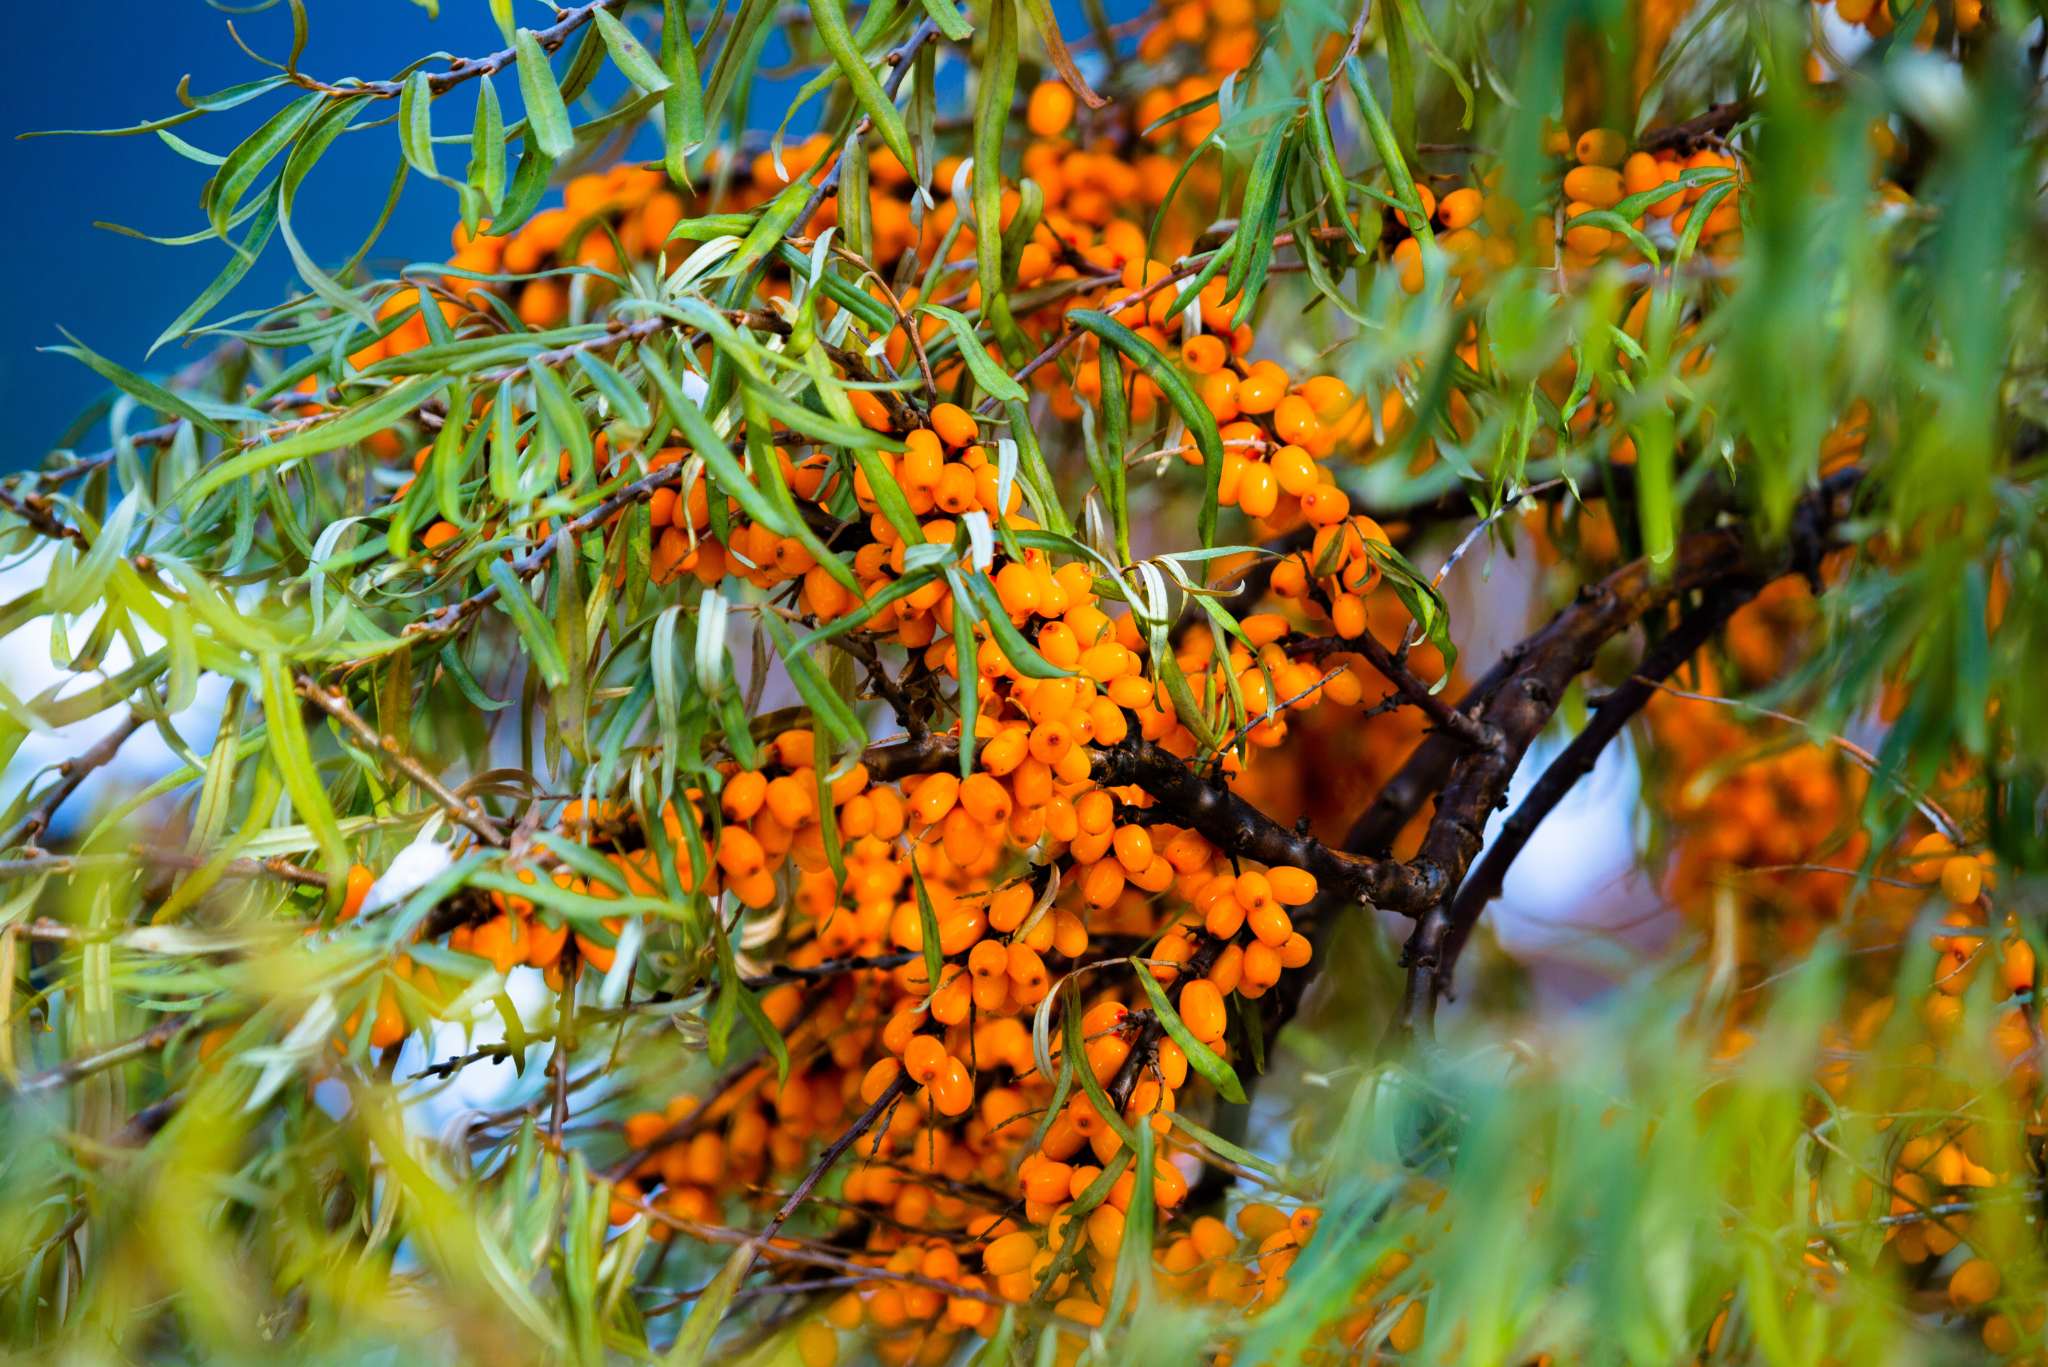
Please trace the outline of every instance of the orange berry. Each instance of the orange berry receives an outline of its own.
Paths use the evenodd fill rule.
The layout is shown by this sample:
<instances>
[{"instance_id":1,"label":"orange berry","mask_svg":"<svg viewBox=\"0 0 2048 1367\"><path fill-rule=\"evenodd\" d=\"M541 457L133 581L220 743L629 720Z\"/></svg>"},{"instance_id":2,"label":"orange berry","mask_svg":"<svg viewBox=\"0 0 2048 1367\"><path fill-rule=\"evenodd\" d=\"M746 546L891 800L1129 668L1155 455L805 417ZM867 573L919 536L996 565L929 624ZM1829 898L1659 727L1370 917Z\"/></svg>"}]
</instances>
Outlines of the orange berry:
<instances>
[{"instance_id":1,"label":"orange berry","mask_svg":"<svg viewBox=\"0 0 2048 1367\"><path fill-rule=\"evenodd\" d=\"M1179 994L1178 1009L1182 1021L1197 1040L1212 1045L1223 1038L1227 1025L1227 1016L1222 998L1214 984L1205 979L1194 979L1183 986Z\"/></svg>"},{"instance_id":2,"label":"orange berry","mask_svg":"<svg viewBox=\"0 0 2048 1367\"><path fill-rule=\"evenodd\" d=\"M964 447L974 443L978 435L978 427L972 415L958 405L948 402L935 405L930 414L931 428L947 446Z\"/></svg>"},{"instance_id":3,"label":"orange berry","mask_svg":"<svg viewBox=\"0 0 2048 1367\"><path fill-rule=\"evenodd\" d=\"M1592 128L1582 133L1575 143L1574 152L1577 159L1583 166L1615 167L1621 164L1628 150L1627 140L1619 131L1603 128Z\"/></svg>"},{"instance_id":4,"label":"orange berry","mask_svg":"<svg viewBox=\"0 0 2048 1367\"><path fill-rule=\"evenodd\" d=\"M1033 89L1027 103L1026 122L1028 129L1035 137L1048 139L1063 133L1072 122L1076 107L1074 93L1061 81L1049 79Z\"/></svg>"}]
</instances>

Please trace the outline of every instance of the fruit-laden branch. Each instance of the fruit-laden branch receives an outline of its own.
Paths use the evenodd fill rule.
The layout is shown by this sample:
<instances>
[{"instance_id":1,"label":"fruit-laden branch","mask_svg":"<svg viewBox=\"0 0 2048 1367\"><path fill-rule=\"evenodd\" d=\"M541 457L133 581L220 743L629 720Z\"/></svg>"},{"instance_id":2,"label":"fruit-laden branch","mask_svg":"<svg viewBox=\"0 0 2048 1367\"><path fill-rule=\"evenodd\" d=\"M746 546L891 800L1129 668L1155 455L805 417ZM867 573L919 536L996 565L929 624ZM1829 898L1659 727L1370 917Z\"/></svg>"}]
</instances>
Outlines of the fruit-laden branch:
<instances>
[{"instance_id":1,"label":"fruit-laden branch","mask_svg":"<svg viewBox=\"0 0 2048 1367\"><path fill-rule=\"evenodd\" d=\"M1427 905L1440 891L1430 871L1389 860L1368 859L1335 849L1301 830L1287 828L1232 791L1222 779L1204 777L1180 758L1148 741L1130 738L1096 754L1093 780L1103 787L1136 786L1154 799L1153 816L1194 830L1225 853L1270 865L1300 867L1315 875L1320 887L1387 910L1406 911Z\"/></svg>"}]
</instances>

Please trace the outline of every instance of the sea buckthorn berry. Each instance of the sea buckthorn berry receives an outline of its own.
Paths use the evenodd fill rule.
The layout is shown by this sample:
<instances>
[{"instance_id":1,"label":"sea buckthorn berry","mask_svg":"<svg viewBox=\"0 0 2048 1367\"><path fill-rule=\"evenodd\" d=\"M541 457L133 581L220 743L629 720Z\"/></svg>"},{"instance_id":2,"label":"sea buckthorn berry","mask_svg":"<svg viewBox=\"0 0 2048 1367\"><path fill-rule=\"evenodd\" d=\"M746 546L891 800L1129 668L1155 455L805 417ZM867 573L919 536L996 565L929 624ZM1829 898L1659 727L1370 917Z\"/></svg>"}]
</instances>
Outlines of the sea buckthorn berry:
<instances>
[{"instance_id":1,"label":"sea buckthorn berry","mask_svg":"<svg viewBox=\"0 0 2048 1367\"><path fill-rule=\"evenodd\" d=\"M1974 903L1980 895L1983 879L1983 866L1976 860L1968 856L1955 856L1941 865L1940 884L1943 895L1952 903L1961 904Z\"/></svg>"},{"instance_id":2,"label":"sea buckthorn berry","mask_svg":"<svg viewBox=\"0 0 2048 1367\"><path fill-rule=\"evenodd\" d=\"M1048 80L1033 88L1027 103L1026 123L1030 133L1041 138L1052 138L1064 132L1072 122L1075 110L1075 96L1062 80Z\"/></svg>"},{"instance_id":3,"label":"sea buckthorn berry","mask_svg":"<svg viewBox=\"0 0 2048 1367\"><path fill-rule=\"evenodd\" d=\"M1997 1296L2002 1280L1998 1267L1988 1259L1979 1257L1964 1262L1951 1274L1948 1284L1948 1296L1957 1309L1967 1311L1985 1303Z\"/></svg>"},{"instance_id":4,"label":"sea buckthorn berry","mask_svg":"<svg viewBox=\"0 0 2048 1367\"><path fill-rule=\"evenodd\" d=\"M1273 900L1284 906L1304 906L1315 898L1318 888L1316 877L1306 870L1282 865L1267 869L1266 877Z\"/></svg>"},{"instance_id":5,"label":"sea buckthorn berry","mask_svg":"<svg viewBox=\"0 0 2048 1367\"><path fill-rule=\"evenodd\" d=\"M930 1085L943 1071L947 1057L943 1044L936 1036L921 1034L911 1039L904 1049L903 1068L912 1080L920 1085Z\"/></svg>"},{"instance_id":6,"label":"sea buckthorn berry","mask_svg":"<svg viewBox=\"0 0 2048 1367\"><path fill-rule=\"evenodd\" d=\"M1614 167L1620 165L1628 150L1627 138L1615 130L1603 128L1590 128L1580 135L1574 147L1575 156L1582 165L1592 167Z\"/></svg>"},{"instance_id":7,"label":"sea buckthorn berry","mask_svg":"<svg viewBox=\"0 0 2048 1367\"><path fill-rule=\"evenodd\" d=\"M993 1241L983 1251L983 1266L992 1275L1001 1276L1024 1270L1038 1254L1040 1245L1034 1236L1024 1231L1014 1231Z\"/></svg>"},{"instance_id":8,"label":"sea buckthorn berry","mask_svg":"<svg viewBox=\"0 0 2048 1367\"><path fill-rule=\"evenodd\" d=\"M1184 985L1179 993L1178 1010L1182 1021L1197 1040L1212 1045L1223 1038L1227 1025L1227 1017L1221 995L1213 984L1205 979L1194 979Z\"/></svg>"},{"instance_id":9,"label":"sea buckthorn berry","mask_svg":"<svg viewBox=\"0 0 2048 1367\"><path fill-rule=\"evenodd\" d=\"M874 1104L894 1083L903 1069L896 1058L890 1057L877 1060L863 1076L860 1091L861 1098L864 1104Z\"/></svg>"},{"instance_id":10,"label":"sea buckthorn berry","mask_svg":"<svg viewBox=\"0 0 2048 1367\"><path fill-rule=\"evenodd\" d=\"M956 448L971 445L978 437L978 427L972 415L959 406L951 403L940 403L931 409L931 428L945 444Z\"/></svg>"}]
</instances>

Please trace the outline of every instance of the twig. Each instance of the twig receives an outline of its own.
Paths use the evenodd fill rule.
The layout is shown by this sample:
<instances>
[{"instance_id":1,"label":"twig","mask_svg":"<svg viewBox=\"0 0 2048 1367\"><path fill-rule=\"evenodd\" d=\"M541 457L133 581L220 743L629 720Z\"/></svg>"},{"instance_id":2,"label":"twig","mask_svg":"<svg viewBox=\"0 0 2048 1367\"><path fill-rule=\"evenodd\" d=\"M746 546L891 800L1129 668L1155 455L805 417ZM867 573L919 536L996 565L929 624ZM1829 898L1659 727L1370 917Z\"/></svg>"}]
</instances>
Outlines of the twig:
<instances>
[{"instance_id":1,"label":"twig","mask_svg":"<svg viewBox=\"0 0 2048 1367\"><path fill-rule=\"evenodd\" d=\"M1499 737L1487 724L1453 706L1441 691L1433 691L1369 631L1355 637L1296 638L1282 643L1287 652L1320 655L1348 653L1362 655L1372 667L1385 677L1403 699L1423 712L1438 729L1448 733L1469 747L1485 747L1497 743Z\"/></svg>"},{"instance_id":2,"label":"twig","mask_svg":"<svg viewBox=\"0 0 2048 1367\"><path fill-rule=\"evenodd\" d=\"M91 775L112 761L122 747L148 720L141 712L132 712L122 723L80 755L60 762L55 768L59 779L41 795L15 827L0 839L0 848L22 847L32 853L40 851L36 842L47 832L58 811L78 790Z\"/></svg>"},{"instance_id":3,"label":"twig","mask_svg":"<svg viewBox=\"0 0 2048 1367\"><path fill-rule=\"evenodd\" d=\"M0 860L0 879L42 875L64 876L100 870L119 871L130 869L138 863L154 867L195 871L211 863L206 855L135 845L123 854L71 855L67 854L46 854L11 860ZM229 861L221 870L222 876L232 878L272 877L295 885L326 887L327 876L279 856L263 860L237 859Z\"/></svg>"},{"instance_id":4,"label":"twig","mask_svg":"<svg viewBox=\"0 0 2048 1367\"><path fill-rule=\"evenodd\" d=\"M875 1125L885 1111L911 1090L908 1074L899 1071L896 1077L861 1115L826 1148L762 1230L749 1242L750 1251L746 1266L734 1280L743 1280L763 1246L771 1243L777 1233L802 1205L811 1192L847 1150Z\"/></svg>"},{"instance_id":5,"label":"twig","mask_svg":"<svg viewBox=\"0 0 2048 1367\"><path fill-rule=\"evenodd\" d=\"M396 739L378 732L349 705L341 688L328 688L304 674L295 680L298 694L342 724L352 734L415 785L430 795L453 819L491 846L503 846L506 839L475 798L462 799L401 747Z\"/></svg>"},{"instance_id":6,"label":"twig","mask_svg":"<svg viewBox=\"0 0 2048 1367\"><path fill-rule=\"evenodd\" d=\"M518 63L517 49L508 47L479 58L451 58L448 70L428 76L429 92L437 96L467 81L494 74ZM401 96L406 83L396 80L325 82L293 70L287 73L294 85L335 98L391 99ZM617 9L625 0L595 0L558 12L563 16L554 24L533 34L544 51L551 54L559 50L571 35L591 20L597 9Z\"/></svg>"},{"instance_id":7,"label":"twig","mask_svg":"<svg viewBox=\"0 0 2048 1367\"><path fill-rule=\"evenodd\" d=\"M72 1060L46 1071L22 1080L14 1089L17 1096L29 1096L70 1087L86 1077L165 1048L189 1020L184 1013L166 1016L145 1032L95 1054Z\"/></svg>"}]
</instances>

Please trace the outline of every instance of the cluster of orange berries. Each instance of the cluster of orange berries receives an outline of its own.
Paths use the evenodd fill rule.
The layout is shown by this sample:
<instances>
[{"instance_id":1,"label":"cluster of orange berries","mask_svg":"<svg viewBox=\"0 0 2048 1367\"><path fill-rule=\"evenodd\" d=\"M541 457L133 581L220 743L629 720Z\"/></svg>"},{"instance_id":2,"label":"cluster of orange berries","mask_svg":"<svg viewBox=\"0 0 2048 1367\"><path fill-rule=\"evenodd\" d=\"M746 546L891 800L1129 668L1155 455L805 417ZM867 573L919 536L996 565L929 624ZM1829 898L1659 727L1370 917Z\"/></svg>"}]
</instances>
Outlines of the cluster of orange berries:
<instances>
[{"instance_id":1,"label":"cluster of orange berries","mask_svg":"<svg viewBox=\"0 0 2048 1367\"><path fill-rule=\"evenodd\" d=\"M1436 244L1449 256L1459 298L1471 297L1488 272L1516 264L1525 244L1535 264L1584 271L1607 259L1635 265L1642 257L1629 236L1597 223L1576 222L1584 215L1610 210L1627 198L1671 184L1672 190L1636 215L1631 225L1654 241L1662 235L1673 241L1686 233L1696 204L1716 182L1677 184L1686 170L1723 169L1742 176L1740 162L1728 151L1706 146L1685 155L1674 149L1631 150L1625 136L1611 129L1592 127L1573 140L1558 132L1552 150L1572 159L1559 188L1562 236L1551 221L1530 222L1515 201L1498 192L1499 169L1490 170L1471 185L1454 182L1441 190L1422 180L1415 185L1422 209L1436 230ZM1741 241L1739 191L1723 196L1698 225L1698 242L1716 256L1734 255ZM1403 231L1389 256L1406 293L1420 293L1427 279L1419 238ZM1396 210L1392 220L1402 231L1408 228L1407 210Z\"/></svg>"},{"instance_id":2,"label":"cluster of orange berries","mask_svg":"<svg viewBox=\"0 0 2048 1367\"><path fill-rule=\"evenodd\" d=\"M1993 921L1997 864L1988 851L1963 849L1938 829L1900 845L1861 894L1850 940L1874 952L1862 959L1864 980L1841 1020L1826 1027L1817 1083L1840 1103L1890 1116L1877 1127L1892 1134L1881 1179L1856 1178L1854 1200L1884 1216L1884 1246L1907 1274L1943 1283L1950 1306L1977 1326L1987 1350L2019 1362L2044 1329L2042 1308L2001 1299L2003 1278L1986 1222L1971 1209L1988 1193L2037 1182L2048 1117L2040 1091L2037 955L2012 914ZM1738 887L1740 957L1748 968L1770 967L1809 948L1821 927L1845 923L1845 901L1870 850L1859 820L1867 776L1830 749L1806 743L1773 746L1734 712L1665 694L1647 709L1669 809L1679 814L1671 886L1675 903L1700 914ZM1755 684L1779 675L1813 612L1804 585L1789 580L1768 590L1731 621L1724 648L1737 677ZM1931 892L1943 908L1930 942L1935 952L1914 1022L1925 1031L1909 1046L1898 1078L1870 1076L1858 1065L1898 1012L1893 967ZM1985 1114L1980 1084L1958 1075L1953 1051L1981 1047L1961 1030L1967 999L1987 975L1989 1065L2011 1096L2010 1119ZM1868 412L1853 414L1829 441L1842 450L1860 447ZM1740 1053L1753 1039L1733 1022L1726 1030L1725 1053ZM1694 667L1712 692L1721 671L1705 656ZM1999 1132L2016 1123L2023 1136Z\"/></svg>"}]
</instances>

